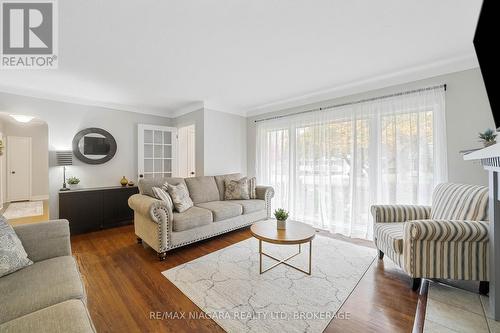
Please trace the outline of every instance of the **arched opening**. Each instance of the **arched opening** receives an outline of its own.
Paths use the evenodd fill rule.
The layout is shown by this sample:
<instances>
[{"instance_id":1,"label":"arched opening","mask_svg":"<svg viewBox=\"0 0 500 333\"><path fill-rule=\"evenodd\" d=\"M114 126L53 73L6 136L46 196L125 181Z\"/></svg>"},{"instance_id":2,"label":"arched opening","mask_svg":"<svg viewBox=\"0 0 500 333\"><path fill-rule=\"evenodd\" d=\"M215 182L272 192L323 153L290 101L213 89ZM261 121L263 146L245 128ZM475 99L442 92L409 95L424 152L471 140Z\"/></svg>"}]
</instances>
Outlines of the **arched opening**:
<instances>
[{"instance_id":1,"label":"arched opening","mask_svg":"<svg viewBox=\"0 0 500 333\"><path fill-rule=\"evenodd\" d=\"M11 114L0 111L0 213L13 225L45 221L49 219L49 181L48 168L49 164L48 143L48 126L46 122L38 118L16 114Z\"/></svg>"}]
</instances>

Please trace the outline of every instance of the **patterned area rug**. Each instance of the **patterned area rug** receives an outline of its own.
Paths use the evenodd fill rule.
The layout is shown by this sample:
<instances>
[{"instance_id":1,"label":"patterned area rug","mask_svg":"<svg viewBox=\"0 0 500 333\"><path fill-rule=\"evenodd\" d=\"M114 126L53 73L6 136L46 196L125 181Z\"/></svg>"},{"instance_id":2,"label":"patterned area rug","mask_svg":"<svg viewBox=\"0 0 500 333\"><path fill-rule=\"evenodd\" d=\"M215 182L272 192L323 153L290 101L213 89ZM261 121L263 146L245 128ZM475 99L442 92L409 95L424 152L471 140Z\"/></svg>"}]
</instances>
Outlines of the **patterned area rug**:
<instances>
[{"instance_id":1,"label":"patterned area rug","mask_svg":"<svg viewBox=\"0 0 500 333\"><path fill-rule=\"evenodd\" d=\"M9 220L11 219L15 219L24 217L35 216L43 215L43 201L34 201L32 202L18 202L10 203L4 213L4 217Z\"/></svg>"},{"instance_id":2,"label":"patterned area rug","mask_svg":"<svg viewBox=\"0 0 500 333\"><path fill-rule=\"evenodd\" d=\"M374 249L357 245L318 235L313 241L312 258L312 275L310 276L281 264L260 276L259 271L258 240L251 238L163 272L165 276L210 317L228 332L322 332L333 318L373 261L376 254ZM280 258L284 258L296 252L298 246L286 246L263 243L263 251ZM308 256L308 245L303 245L302 253L289 262L307 270ZM265 258L263 262L264 269L275 263L272 259ZM338 318L347 315L338 313Z\"/></svg>"}]
</instances>

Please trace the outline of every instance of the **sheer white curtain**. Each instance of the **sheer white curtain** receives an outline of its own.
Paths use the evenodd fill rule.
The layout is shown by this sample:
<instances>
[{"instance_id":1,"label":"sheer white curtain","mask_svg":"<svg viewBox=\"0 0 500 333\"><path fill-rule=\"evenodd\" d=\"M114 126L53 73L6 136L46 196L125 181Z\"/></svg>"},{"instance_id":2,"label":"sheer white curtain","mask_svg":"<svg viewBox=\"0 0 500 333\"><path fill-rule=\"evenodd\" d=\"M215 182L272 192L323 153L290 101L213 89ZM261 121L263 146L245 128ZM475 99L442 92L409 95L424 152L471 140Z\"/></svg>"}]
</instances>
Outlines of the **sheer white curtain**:
<instances>
[{"instance_id":1,"label":"sheer white curtain","mask_svg":"<svg viewBox=\"0 0 500 333\"><path fill-rule=\"evenodd\" d=\"M354 237L372 238L372 225L369 208L372 203L430 204L433 186L447 179L446 153L445 104L444 88L435 88L338 107L259 122L257 126L257 147L256 166L259 183L269 184L275 187L274 208L283 207L289 210L291 218L308 223L320 228Z\"/></svg>"}]
</instances>

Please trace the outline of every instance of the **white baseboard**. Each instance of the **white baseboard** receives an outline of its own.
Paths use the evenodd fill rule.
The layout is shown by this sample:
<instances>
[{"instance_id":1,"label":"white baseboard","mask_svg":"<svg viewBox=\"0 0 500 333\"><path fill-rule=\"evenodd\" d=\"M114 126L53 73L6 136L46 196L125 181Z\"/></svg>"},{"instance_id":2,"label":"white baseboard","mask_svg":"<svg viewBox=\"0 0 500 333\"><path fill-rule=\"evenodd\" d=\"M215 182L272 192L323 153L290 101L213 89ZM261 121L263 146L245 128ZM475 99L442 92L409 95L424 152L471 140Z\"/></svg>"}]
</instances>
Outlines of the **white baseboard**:
<instances>
[{"instance_id":1,"label":"white baseboard","mask_svg":"<svg viewBox=\"0 0 500 333\"><path fill-rule=\"evenodd\" d=\"M31 201L40 201L47 200L49 199L49 195L37 195L35 196L31 196Z\"/></svg>"}]
</instances>

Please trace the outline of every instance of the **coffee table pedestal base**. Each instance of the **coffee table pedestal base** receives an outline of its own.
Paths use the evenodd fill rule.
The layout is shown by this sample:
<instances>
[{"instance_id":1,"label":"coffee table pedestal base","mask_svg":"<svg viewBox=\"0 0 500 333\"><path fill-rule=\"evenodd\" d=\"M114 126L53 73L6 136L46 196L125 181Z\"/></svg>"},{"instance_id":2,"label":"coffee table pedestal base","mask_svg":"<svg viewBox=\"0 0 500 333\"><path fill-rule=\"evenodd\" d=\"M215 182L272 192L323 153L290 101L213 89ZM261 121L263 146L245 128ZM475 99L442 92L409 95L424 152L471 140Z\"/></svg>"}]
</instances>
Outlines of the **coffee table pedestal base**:
<instances>
[{"instance_id":1,"label":"coffee table pedestal base","mask_svg":"<svg viewBox=\"0 0 500 333\"><path fill-rule=\"evenodd\" d=\"M302 253L302 244L298 244L299 248L298 247L298 252L284 259L280 259L273 256L262 251L262 243L263 241L259 239L259 269L260 275L276 267L281 264L285 265L303 273L311 275L312 268L311 270L312 256L312 240L309 241L309 251L308 272L287 262L291 259ZM278 262L263 270L263 261L262 263L263 255Z\"/></svg>"}]
</instances>

